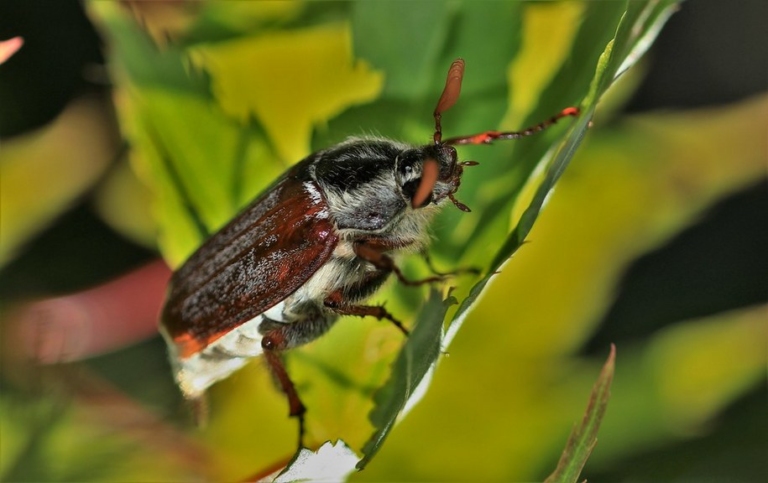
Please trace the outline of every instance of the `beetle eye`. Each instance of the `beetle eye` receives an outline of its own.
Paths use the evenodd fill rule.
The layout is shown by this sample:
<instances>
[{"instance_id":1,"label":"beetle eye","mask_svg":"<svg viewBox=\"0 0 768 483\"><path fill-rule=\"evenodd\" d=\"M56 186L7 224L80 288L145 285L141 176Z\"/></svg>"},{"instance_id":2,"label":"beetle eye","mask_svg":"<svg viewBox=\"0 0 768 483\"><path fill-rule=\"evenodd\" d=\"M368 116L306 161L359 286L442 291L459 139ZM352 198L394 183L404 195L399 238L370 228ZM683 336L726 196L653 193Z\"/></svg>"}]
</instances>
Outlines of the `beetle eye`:
<instances>
[{"instance_id":1,"label":"beetle eye","mask_svg":"<svg viewBox=\"0 0 768 483\"><path fill-rule=\"evenodd\" d=\"M397 181L403 196L413 208L417 208L425 206L432 201L431 189L428 193L426 191L420 195L418 200L414 200L422 181L424 165L424 150L416 149L403 152L397 159L396 170Z\"/></svg>"},{"instance_id":2,"label":"beetle eye","mask_svg":"<svg viewBox=\"0 0 768 483\"><path fill-rule=\"evenodd\" d=\"M403 153L398 157L396 166L399 185L403 186L407 182L420 175L419 174L416 169L417 165L421 163L421 159L415 151L411 150Z\"/></svg>"}]
</instances>

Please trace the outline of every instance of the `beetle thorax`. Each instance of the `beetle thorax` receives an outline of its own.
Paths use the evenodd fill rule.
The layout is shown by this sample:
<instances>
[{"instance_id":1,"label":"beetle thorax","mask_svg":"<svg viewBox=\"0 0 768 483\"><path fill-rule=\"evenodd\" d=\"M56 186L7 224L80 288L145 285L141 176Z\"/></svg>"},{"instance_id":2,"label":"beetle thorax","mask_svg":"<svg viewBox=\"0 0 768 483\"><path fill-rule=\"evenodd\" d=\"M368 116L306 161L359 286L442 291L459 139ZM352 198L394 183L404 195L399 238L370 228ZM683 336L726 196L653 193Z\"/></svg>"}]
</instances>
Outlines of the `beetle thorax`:
<instances>
[{"instance_id":1,"label":"beetle thorax","mask_svg":"<svg viewBox=\"0 0 768 483\"><path fill-rule=\"evenodd\" d=\"M434 196L423 206L414 209L411 203L413 194L420 182L424 160L428 157L436 158L436 147L415 147L385 139L375 138L352 138L339 145L318 154L310 170L311 176L321 189L331 215L342 238L349 241L364 238L386 239L403 248L422 249L428 241L427 228L439 205L446 196L455 189L447 179L440 179L434 188ZM436 160L442 164L455 163L449 159ZM453 166L441 166L441 171L451 171Z\"/></svg>"}]
</instances>

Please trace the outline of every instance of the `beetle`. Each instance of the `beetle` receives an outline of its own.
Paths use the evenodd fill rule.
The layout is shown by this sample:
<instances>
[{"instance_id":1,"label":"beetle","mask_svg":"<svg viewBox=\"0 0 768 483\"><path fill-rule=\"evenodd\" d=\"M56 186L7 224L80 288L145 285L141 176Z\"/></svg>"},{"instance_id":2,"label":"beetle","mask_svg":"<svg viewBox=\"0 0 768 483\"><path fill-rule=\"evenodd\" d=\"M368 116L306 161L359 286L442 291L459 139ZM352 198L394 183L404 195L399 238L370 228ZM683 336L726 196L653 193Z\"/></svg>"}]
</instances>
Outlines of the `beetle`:
<instances>
[{"instance_id":1,"label":"beetle","mask_svg":"<svg viewBox=\"0 0 768 483\"><path fill-rule=\"evenodd\" d=\"M299 420L299 443L302 447L305 408L281 361L281 352L305 344L323 335L341 315L368 316L389 320L407 335L405 327L382 307L362 304L393 274L403 283L414 285L442 280L439 275L416 281L406 279L393 259L394 254L423 251L428 245L428 226L433 216L447 200L463 211L470 210L455 198L464 168L478 163L471 161L459 162L454 144L487 144L495 140L516 139L543 130L564 117L578 115L578 108L568 108L546 121L519 132L492 131L442 140L441 115L457 101L464 72L464 61L458 58L450 67L445 86L434 111L435 129L432 142L419 147L377 137L356 137L312 154L289 169L222 229L206 240L172 276L161 316L161 330L168 343L175 378L185 398L199 401L208 387L239 369L251 358L262 355L288 399L291 415Z\"/></svg>"}]
</instances>

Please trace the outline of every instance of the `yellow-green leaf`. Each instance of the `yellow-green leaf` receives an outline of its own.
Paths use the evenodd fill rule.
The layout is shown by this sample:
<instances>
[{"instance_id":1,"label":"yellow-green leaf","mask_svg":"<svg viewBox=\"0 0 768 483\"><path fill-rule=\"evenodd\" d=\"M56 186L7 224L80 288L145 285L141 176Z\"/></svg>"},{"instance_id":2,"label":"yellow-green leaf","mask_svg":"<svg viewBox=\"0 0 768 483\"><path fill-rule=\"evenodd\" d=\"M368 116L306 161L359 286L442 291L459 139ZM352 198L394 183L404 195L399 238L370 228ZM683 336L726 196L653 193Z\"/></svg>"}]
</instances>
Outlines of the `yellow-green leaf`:
<instances>
[{"instance_id":1,"label":"yellow-green leaf","mask_svg":"<svg viewBox=\"0 0 768 483\"><path fill-rule=\"evenodd\" d=\"M102 99L85 98L73 102L62 114L49 125L38 130L3 142L0 151L0 236L0 265L10 260L24 241L35 234L53 220L55 216L72 206L75 200L96 182L119 152L120 142L116 123L112 112Z\"/></svg>"},{"instance_id":2,"label":"yellow-green leaf","mask_svg":"<svg viewBox=\"0 0 768 483\"><path fill-rule=\"evenodd\" d=\"M682 113L656 113L631 117L611 131L595 130L562 178L525 244L502 269L466 319L425 398L399 426L371 464L354 479L363 480L473 479L483 481L534 480L545 477L562 448L562 441L582 409L575 401L584 400L595 366L573 355L588 338L613 299L615 287L627 266L639 255L658 246L696 220L714 202L757 181L765 173L766 157L763 128L768 122L768 100L765 96L735 105ZM726 404L758 383L765 364L756 341L764 341L763 308L722 317L722 323L693 321L685 330L670 331L667 342L649 342L647 356L642 346L631 350L621 347L610 407L600 432L600 443L589 461L599 461L702 429L700 425ZM696 366L703 371L694 381L684 382L679 379ZM685 388L712 383L712 387L699 394ZM675 350L681 340L690 341L690 348ZM702 367L708 353L714 358ZM662 369L674 361L678 367Z\"/></svg>"},{"instance_id":3,"label":"yellow-green leaf","mask_svg":"<svg viewBox=\"0 0 768 483\"><path fill-rule=\"evenodd\" d=\"M269 35L246 37L234 40L196 47L191 51L195 62L211 74L213 92L223 111L244 123L253 116L263 126L281 158L286 163L294 163L309 154L312 131L325 121L353 105L373 101L383 87L383 74L374 71L364 62L353 58L350 27L346 22L303 29L275 32Z\"/></svg>"}]
</instances>

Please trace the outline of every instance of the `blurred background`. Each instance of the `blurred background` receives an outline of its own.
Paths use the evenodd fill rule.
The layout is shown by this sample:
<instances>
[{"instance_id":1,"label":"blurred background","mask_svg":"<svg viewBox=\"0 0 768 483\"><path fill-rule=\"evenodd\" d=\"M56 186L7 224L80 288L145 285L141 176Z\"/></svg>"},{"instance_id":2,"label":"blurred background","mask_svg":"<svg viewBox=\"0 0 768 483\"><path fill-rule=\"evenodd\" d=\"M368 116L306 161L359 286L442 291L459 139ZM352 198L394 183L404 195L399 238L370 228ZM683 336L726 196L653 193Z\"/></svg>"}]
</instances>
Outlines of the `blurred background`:
<instances>
[{"instance_id":1,"label":"blurred background","mask_svg":"<svg viewBox=\"0 0 768 483\"><path fill-rule=\"evenodd\" d=\"M47 468L46 455L59 436L46 433L55 420L66 428L64 404L52 403L67 386L79 387L79 397L111 401L124 417L126 398L153 408L154 419L138 410L125 424L159 435L157 445L172 449L183 468L198 449L175 429L186 426L183 405L172 383L163 341L155 333L155 318L170 271L159 259L146 206L149 195L130 185L136 181L124 174L127 147L121 137L111 101L111 81L104 64L110 53L81 3L76 1L4 0L0 5L0 41L21 35L25 45L0 67L0 157L2 161L2 256L0 270L0 308L3 320L2 433L18 435L12 448L4 448L0 468L7 481L56 480L60 475L87 480L111 478L112 473L81 456L55 450L62 460ZM610 304L577 353L583 360L602 359L611 341L621 347L634 347L675 323L762 305L756 317L764 319L768 290L768 186L764 171L744 188L719 200L659 246L637 258L623 270ZM729 3L713 0L683 3L666 25L643 65L647 70L637 90L613 117L617 126L625 116L726 106L766 92L768 76L768 35L765 30L768 3L758 0ZM590 464L587 475L592 480L619 481L765 481L768 477L768 414L765 410L768 399L763 363L762 382L750 382L714 416L688 434L653 438L636 447ZM98 338L84 338L72 346L61 347L56 336L47 331L46 313L74 314L52 330L88 334L77 312L111 319ZM64 170L42 162L23 174L16 159L33 157L43 159L56 155L67 160ZM87 356L85 364L57 364L57 372L20 362L30 351L46 362L66 362ZM162 467L155 474L175 478L179 469ZM761 156L766 160L768 146L763 136ZM102 297L112 305L95 310ZM122 441L102 450L120 451ZM47 305L23 304L47 298ZM79 293L80 299L53 298ZM61 465L78 467L62 474ZM554 465L556 454L542 458ZM18 413L20 401L28 413Z\"/></svg>"}]
</instances>

